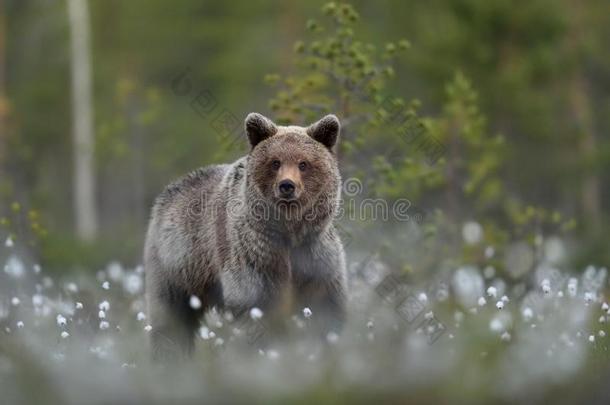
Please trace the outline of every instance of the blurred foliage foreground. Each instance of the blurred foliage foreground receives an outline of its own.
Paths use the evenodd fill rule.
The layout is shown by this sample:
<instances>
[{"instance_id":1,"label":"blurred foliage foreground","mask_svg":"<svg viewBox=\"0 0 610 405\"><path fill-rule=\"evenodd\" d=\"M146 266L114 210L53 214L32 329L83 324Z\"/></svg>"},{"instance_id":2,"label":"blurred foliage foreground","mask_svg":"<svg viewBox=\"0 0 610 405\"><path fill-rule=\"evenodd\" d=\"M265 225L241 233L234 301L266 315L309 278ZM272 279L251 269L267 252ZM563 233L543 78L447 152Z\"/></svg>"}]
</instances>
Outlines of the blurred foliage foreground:
<instances>
[{"instance_id":1,"label":"blurred foliage foreground","mask_svg":"<svg viewBox=\"0 0 610 405\"><path fill-rule=\"evenodd\" d=\"M336 402L339 393L346 403L378 399L448 403L500 401L569 402L581 397L594 401L606 398L608 330L607 270L573 261L575 240L569 236L578 223L553 207L532 204L503 184L509 166L506 137L491 133L473 85L464 73L456 72L445 87L443 108L435 115L422 115L420 102L391 94L397 60L410 52L411 44L403 39L380 46L362 41L356 32L360 16L351 5L331 2L323 7L321 20L308 21L309 39L294 44L297 66L293 76L269 75L264 79L276 92L269 105L279 122L311 122L326 112L339 114L344 126L339 154L344 180L344 214L338 225L348 252L350 279L349 320L344 333L313 340L307 333L309 318L317 316L304 307L292 316L284 338L276 338L265 324L265 315L255 310L249 320L235 321L230 314L210 314L200 332L199 350L193 362L151 368L145 344L150 327L146 321L142 268L127 269L114 262L91 277L84 273L58 277L44 269L46 231L38 214L15 203L0 221L5 265L0 284L0 389L7 402L63 402L199 400L319 401ZM50 249L97 255L106 262L110 256L93 246L72 247L67 244ZM380 220L368 205L372 200L398 209ZM41 240L43 255L33 256ZM223 137L229 149L234 140Z\"/></svg>"}]
</instances>

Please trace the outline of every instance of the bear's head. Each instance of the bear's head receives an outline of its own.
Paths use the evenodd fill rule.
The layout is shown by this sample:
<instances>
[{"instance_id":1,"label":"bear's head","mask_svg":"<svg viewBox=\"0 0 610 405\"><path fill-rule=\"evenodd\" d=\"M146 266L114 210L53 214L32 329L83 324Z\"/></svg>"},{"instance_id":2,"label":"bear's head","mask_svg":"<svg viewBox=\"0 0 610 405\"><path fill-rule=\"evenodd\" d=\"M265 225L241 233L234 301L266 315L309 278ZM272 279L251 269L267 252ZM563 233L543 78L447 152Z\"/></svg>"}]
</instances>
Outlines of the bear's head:
<instances>
[{"instance_id":1,"label":"bear's head","mask_svg":"<svg viewBox=\"0 0 610 405\"><path fill-rule=\"evenodd\" d=\"M289 126L279 126L260 114L250 113L245 120L246 131L251 147L248 159L248 182L254 189L258 197L271 207L282 207L293 215L292 219L302 220L305 215L310 222L322 221L333 215L338 203L340 188L340 178L334 148L339 137L340 125L338 118L333 115L328 115L307 127Z\"/></svg>"}]
</instances>

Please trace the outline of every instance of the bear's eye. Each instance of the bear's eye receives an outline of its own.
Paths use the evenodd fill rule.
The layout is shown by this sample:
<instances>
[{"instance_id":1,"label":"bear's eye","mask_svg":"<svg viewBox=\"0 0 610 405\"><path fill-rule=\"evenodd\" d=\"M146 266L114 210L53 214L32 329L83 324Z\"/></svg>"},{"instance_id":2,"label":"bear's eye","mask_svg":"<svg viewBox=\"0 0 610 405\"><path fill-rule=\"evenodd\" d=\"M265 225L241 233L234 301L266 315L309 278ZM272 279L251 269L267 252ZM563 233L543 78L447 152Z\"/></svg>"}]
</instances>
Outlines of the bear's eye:
<instances>
[{"instance_id":1,"label":"bear's eye","mask_svg":"<svg viewBox=\"0 0 610 405\"><path fill-rule=\"evenodd\" d=\"M271 164L271 165L274 170L278 170L280 168L281 164L282 163L278 160L273 160Z\"/></svg>"},{"instance_id":2,"label":"bear's eye","mask_svg":"<svg viewBox=\"0 0 610 405\"><path fill-rule=\"evenodd\" d=\"M305 162L300 162L298 166L300 171L305 171L307 168L307 163Z\"/></svg>"}]
</instances>

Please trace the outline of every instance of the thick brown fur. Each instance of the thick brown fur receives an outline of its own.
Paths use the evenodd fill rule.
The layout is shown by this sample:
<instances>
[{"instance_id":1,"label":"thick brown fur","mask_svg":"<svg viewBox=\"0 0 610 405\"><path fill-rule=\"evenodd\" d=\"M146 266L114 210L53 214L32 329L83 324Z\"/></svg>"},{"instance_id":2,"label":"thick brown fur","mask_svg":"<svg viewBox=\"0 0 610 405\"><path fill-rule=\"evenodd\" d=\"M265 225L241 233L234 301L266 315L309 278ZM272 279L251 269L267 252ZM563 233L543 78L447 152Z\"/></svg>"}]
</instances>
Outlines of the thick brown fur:
<instances>
[{"instance_id":1,"label":"thick brown fur","mask_svg":"<svg viewBox=\"0 0 610 405\"><path fill-rule=\"evenodd\" d=\"M343 247L333 225L333 219L340 197L340 175L333 150L339 134L339 122L335 116L327 116L309 127L278 126L260 114L249 114L246 120L246 131L252 149L248 155L229 165L217 165L199 169L167 187L154 204L145 244L144 263L146 274L146 291L154 357L159 358L173 357L192 353L195 333L202 315L212 307L227 310L239 317L255 306L267 313L273 313L287 296L292 297L293 311L309 307L324 328L338 328L344 317L345 285L345 261ZM203 305L195 310L188 304L191 296L197 296ZM282 183L290 183L291 196L282 195Z\"/></svg>"}]
</instances>

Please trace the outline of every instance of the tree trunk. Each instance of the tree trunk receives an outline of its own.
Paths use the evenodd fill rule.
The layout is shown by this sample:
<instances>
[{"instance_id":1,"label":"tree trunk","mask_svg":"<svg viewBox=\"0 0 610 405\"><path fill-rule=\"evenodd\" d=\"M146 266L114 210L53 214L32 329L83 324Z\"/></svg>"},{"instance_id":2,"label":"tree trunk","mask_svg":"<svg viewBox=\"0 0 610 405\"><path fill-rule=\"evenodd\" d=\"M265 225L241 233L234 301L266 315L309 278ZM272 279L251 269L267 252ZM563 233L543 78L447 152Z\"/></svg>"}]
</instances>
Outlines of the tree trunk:
<instances>
[{"instance_id":1,"label":"tree trunk","mask_svg":"<svg viewBox=\"0 0 610 405\"><path fill-rule=\"evenodd\" d=\"M6 89L6 34L5 5L4 0L0 0L0 202L5 197L3 194L8 181L7 176L6 164L8 143L7 139L8 135L8 124L9 104ZM0 217L2 214L3 207L0 203Z\"/></svg>"},{"instance_id":2,"label":"tree trunk","mask_svg":"<svg viewBox=\"0 0 610 405\"><path fill-rule=\"evenodd\" d=\"M598 148L595 130L594 114L589 94L590 87L580 54L584 48L583 31L586 27L585 16L581 3L577 1L569 2L572 17L567 46L568 57L579 58L573 69L568 85L568 92L569 104L579 138L579 143L578 147L581 161L583 162L584 170L582 175L581 202L583 213L587 224L593 231L597 231L601 222L601 204L600 181L595 162L595 154Z\"/></svg>"},{"instance_id":3,"label":"tree trunk","mask_svg":"<svg viewBox=\"0 0 610 405\"><path fill-rule=\"evenodd\" d=\"M69 18L71 42L72 92L74 175L73 192L75 216L75 224L77 235L82 241L91 241L96 237L98 229L97 211L95 195L96 185L95 178L93 114L92 105L90 31L89 15L87 0L67 0Z\"/></svg>"}]
</instances>

